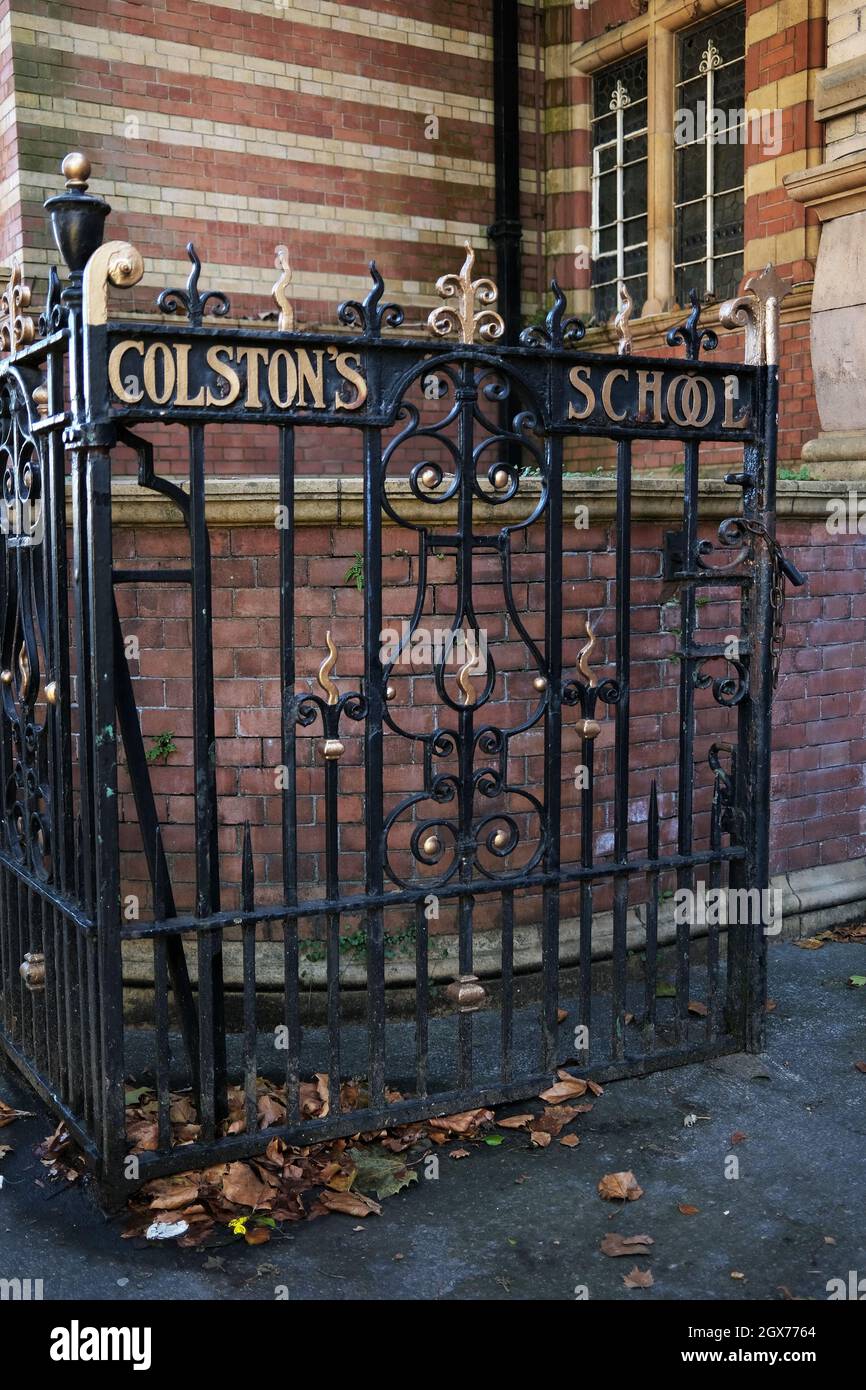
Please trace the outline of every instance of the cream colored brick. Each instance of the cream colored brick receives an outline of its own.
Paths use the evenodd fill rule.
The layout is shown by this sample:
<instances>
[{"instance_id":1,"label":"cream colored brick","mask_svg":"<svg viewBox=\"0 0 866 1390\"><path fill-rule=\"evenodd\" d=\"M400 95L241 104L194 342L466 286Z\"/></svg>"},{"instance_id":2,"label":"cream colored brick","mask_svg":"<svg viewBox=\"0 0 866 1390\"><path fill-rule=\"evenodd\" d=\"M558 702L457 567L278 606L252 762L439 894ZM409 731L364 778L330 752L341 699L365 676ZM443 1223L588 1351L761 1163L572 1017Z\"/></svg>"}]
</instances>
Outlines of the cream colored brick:
<instances>
[{"instance_id":1,"label":"cream colored brick","mask_svg":"<svg viewBox=\"0 0 866 1390\"><path fill-rule=\"evenodd\" d=\"M770 6L749 17L746 28L746 43L747 47L771 36L778 32L779 24L778 6Z\"/></svg>"}]
</instances>

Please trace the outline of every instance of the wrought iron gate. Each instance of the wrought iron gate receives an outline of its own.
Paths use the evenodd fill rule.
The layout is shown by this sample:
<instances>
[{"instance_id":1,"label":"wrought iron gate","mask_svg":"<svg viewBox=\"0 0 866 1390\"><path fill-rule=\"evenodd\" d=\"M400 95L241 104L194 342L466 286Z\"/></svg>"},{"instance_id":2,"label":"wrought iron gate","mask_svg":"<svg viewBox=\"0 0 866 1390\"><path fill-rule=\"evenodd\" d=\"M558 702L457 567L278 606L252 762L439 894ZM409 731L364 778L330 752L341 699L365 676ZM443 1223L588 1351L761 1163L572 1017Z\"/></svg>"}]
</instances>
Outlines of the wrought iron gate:
<instances>
[{"instance_id":1,"label":"wrought iron gate","mask_svg":"<svg viewBox=\"0 0 866 1390\"><path fill-rule=\"evenodd\" d=\"M533 1094L563 1065L600 1081L762 1043L766 919L755 894L767 889L771 697L781 644L785 577L800 582L774 541L779 301L786 288L770 268L721 312L722 323L746 328L744 364L701 358L718 346L697 305L668 341L685 356L631 356L625 295L616 356L587 353L557 285L547 319L505 347L493 282L474 276L471 249L460 274L443 276L428 330L408 335L375 267L367 299L341 305L336 333L294 332L285 259L277 286L277 327L224 327L226 296L200 291L196 252L187 286L158 296L163 317L111 318L108 291L140 282L143 260L130 244L102 241L107 205L87 192L87 161L69 156L67 190L46 204L68 276L63 287L54 271L37 328L19 269L6 289L0 374L4 508L0 896L0 1039L8 1055L69 1125L108 1190L124 1191L126 1087L152 1080L154 1135L139 1157L138 1179L259 1151L277 1134L298 1144ZM206 438L228 427L276 431L279 453L281 892L279 902L257 903L254 831L244 828L239 906L223 907L215 741L211 558L205 512ZM310 431L339 426L357 433L363 482L363 679L347 679L330 632L315 686L296 676L295 459ZM114 590L128 583L187 585L191 599L195 910L177 908ZM683 454L682 529L666 537L659 594L678 603L675 762L667 789L644 767L637 801L630 726L639 692L633 653L633 451L648 442L673 441ZM577 495L566 465L575 440L613 441L617 498L608 624L569 604L563 534ZM175 504L188 534L189 562L180 569L121 566L112 556L112 449L134 450L140 484ZM744 891L749 909L736 927L708 919L699 961L689 919L675 923L675 981L660 990L660 923L669 893L702 887ZM124 919L117 792L121 744L151 882L151 919ZM444 647L432 654L425 697L401 682L401 665L425 621L435 558L453 565ZM385 653L384 525L412 534L416 582L411 614ZM134 1038L124 1028L122 947L128 938L153 944L153 1027ZM725 478L731 511L713 542L699 533L701 448L736 445L743 462ZM361 875L345 874L340 819L348 745L362 749L365 839ZM322 877L300 891L298 773L316 749ZM411 1021L387 1017L388 922L409 920L415 950ZM282 943L282 1019L277 1038L257 1018L257 933ZM366 1020L347 1017L341 977L341 922L363 926ZM325 1020L302 1029L302 952L308 936L324 938ZM193 1142L177 1143L171 1101L182 1050L194 1104ZM240 1029L225 1024L224 941L241 941ZM185 430L188 468L183 482L156 469L162 427ZM489 643L477 606L479 566L501 586L501 635ZM447 989L438 985L436 912L453 922L457 960ZM278 1123L257 1129L258 1073L282 1081ZM705 642L699 620L707 595L721 596L735 632ZM477 974L475 916L496 922L497 969ZM410 788L394 796L385 786L386 751L405 748ZM243 1121L227 1125L227 1087L243 1088ZM314 1116L305 1101L314 1072L328 1100ZM538 959L516 951L533 913ZM561 944L566 899L575 940L569 964ZM703 691L721 733L708 746ZM609 958L608 979L593 974L593 949ZM530 957L537 969L532 989L517 972ZM541 603L529 612L527 585L540 585ZM599 951L601 908L611 937ZM562 787L577 791L565 812Z\"/></svg>"}]
</instances>

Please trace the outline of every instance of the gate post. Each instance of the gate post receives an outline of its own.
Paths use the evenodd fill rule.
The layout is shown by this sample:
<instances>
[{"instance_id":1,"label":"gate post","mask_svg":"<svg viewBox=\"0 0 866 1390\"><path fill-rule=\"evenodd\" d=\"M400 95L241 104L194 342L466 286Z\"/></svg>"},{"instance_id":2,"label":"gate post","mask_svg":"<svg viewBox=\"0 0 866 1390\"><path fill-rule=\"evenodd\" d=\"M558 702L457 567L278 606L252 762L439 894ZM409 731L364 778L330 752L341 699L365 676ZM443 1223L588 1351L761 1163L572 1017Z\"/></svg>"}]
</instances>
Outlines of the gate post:
<instances>
[{"instance_id":1,"label":"gate post","mask_svg":"<svg viewBox=\"0 0 866 1390\"><path fill-rule=\"evenodd\" d=\"M108 284L135 284L144 269L132 248L121 243L102 244L109 204L86 192L91 167L83 155L73 153L63 161L67 192L47 200L55 241L71 276L61 298L69 316L71 421L63 440L71 461L73 503L74 593L77 652L76 692L79 711L79 761L81 769L81 889L91 926L87 949L95 968L95 986L88 999L93 1071L91 1082L97 1097L95 1127L100 1156L98 1177L107 1194L119 1192L126 1152L122 970L113 609L113 575L110 448L114 441L114 427L93 425L93 419L106 416L108 400L104 345Z\"/></svg>"},{"instance_id":2,"label":"gate post","mask_svg":"<svg viewBox=\"0 0 866 1390\"><path fill-rule=\"evenodd\" d=\"M748 316L746 341L759 372L761 410L760 443L746 449L745 468L749 481L744 490L745 529L752 542L752 586L744 595L743 633L748 643L749 691L739 707L737 768L735 781L736 829L744 828L745 859L731 864L730 887L748 892L748 920L730 925L727 936L727 1022L741 1046L749 1052L760 1052L766 1043L767 947L772 729L772 703L778 658L776 624L777 587L784 582L779 574L776 541L776 460L779 388L778 355L780 302L789 288L770 267L749 285L754 295L734 302Z\"/></svg>"}]
</instances>

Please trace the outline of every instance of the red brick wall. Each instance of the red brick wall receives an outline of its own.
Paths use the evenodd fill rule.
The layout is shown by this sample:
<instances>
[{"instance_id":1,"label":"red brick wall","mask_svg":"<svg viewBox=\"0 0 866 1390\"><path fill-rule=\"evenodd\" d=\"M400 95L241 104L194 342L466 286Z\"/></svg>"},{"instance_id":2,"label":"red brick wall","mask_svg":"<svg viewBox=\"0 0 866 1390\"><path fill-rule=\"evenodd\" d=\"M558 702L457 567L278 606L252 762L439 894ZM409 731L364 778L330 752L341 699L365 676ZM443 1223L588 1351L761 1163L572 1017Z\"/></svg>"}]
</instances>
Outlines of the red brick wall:
<instances>
[{"instance_id":1,"label":"red brick wall","mask_svg":"<svg viewBox=\"0 0 866 1390\"><path fill-rule=\"evenodd\" d=\"M788 593L788 639L774 712L772 872L843 861L864 853L862 764L866 751L863 724L866 647L866 551L848 538L832 537L821 521L782 524L781 542L810 577L806 590ZM281 901L280 800L273 777L280 762L277 533L264 527L213 532L217 757L224 907L236 903L244 820L250 822L259 904ZM188 597L182 590L121 588L123 632L140 640L141 658L132 664L147 745L158 733L172 732L178 751L152 771L179 907L191 906L193 869L192 729ZM661 581L660 525L639 522L634 529L632 555L631 853L644 852L650 779L657 778L664 845L676 837L678 663L674 658L680 614L673 589ZM303 528L296 533L296 640L300 690L310 689L330 630L339 652L335 675L341 692L357 688L362 669L361 624L363 596L345 576L363 542L359 529ZM614 561L611 528L564 532L565 669L574 669L589 614L602 639L593 658L599 676L613 674ZM481 558L477 574L477 607L499 674L489 721L510 727L533 709L531 678L518 637L504 616L501 584L492 562ZM302 896L322 894L324 809L320 724L298 736L299 866ZM340 762L340 870L344 888L362 880L364 835L363 752L350 720L343 720L344 755ZM705 759L711 743L733 739L736 716L697 691L695 843L706 845L712 778ZM384 602L386 626L411 615L418 568L409 534L387 529ZM514 600L532 637L543 638L542 538L537 535L525 550L518 545L513 562ZM602 732L596 743L596 853L609 859L612 850L613 725L602 709ZM580 752L572 712L566 712L563 763L563 861L578 860L580 823L574 775ZM142 528L117 534L116 559L171 563L183 559L180 530ZM431 721L431 682L423 668L394 677L398 695L391 708L405 728L427 730ZM385 734L385 810L422 785L422 767L395 735ZM127 890L140 895L147 916L148 890L134 807L123 773L120 804ZM698 640L711 642L739 629L728 591L718 588L701 595ZM541 795L544 738L537 727L514 744L509 776ZM427 625L448 627L454 601L453 562L443 555L431 563ZM538 828L517 797L507 802L531 848ZM412 818L394 836L396 866L408 864L405 850ZM479 905L477 926L495 925L499 906ZM531 920L538 907L526 900L519 915ZM575 910L573 895L565 894L564 912ZM712 664L712 676L724 674L723 663Z\"/></svg>"}]
</instances>

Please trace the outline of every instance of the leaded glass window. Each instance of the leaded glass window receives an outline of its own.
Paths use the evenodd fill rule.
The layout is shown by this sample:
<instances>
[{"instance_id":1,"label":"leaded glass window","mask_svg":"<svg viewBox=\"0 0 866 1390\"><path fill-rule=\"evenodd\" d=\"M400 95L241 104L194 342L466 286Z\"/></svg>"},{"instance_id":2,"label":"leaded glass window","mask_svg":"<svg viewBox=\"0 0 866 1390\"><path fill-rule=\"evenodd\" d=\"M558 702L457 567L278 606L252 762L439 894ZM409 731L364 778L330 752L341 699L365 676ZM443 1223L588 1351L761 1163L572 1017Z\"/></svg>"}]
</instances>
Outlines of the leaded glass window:
<instances>
[{"instance_id":1,"label":"leaded glass window","mask_svg":"<svg viewBox=\"0 0 866 1390\"><path fill-rule=\"evenodd\" d=\"M601 71L594 79L592 131L592 255L593 321L606 322L618 308L618 286L622 281L630 291L638 314L647 297L647 60L644 52Z\"/></svg>"},{"instance_id":2,"label":"leaded glass window","mask_svg":"<svg viewBox=\"0 0 866 1390\"><path fill-rule=\"evenodd\" d=\"M724 299L733 295L743 274L744 216L744 144L749 129L744 103L745 10L741 5L720 12L678 35L676 106L674 122L675 196L674 258L675 294L681 306L687 302L689 290L694 287L703 298Z\"/></svg>"}]
</instances>

